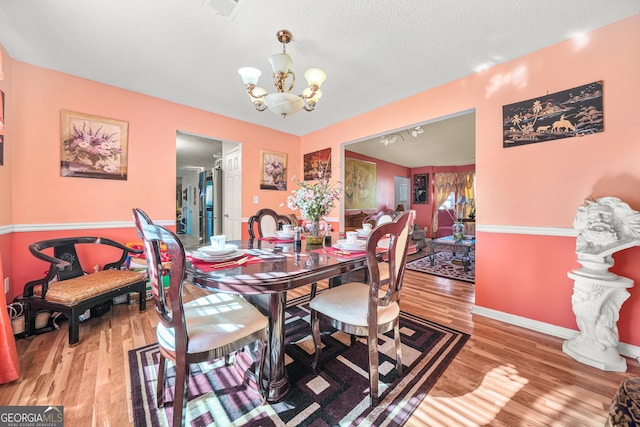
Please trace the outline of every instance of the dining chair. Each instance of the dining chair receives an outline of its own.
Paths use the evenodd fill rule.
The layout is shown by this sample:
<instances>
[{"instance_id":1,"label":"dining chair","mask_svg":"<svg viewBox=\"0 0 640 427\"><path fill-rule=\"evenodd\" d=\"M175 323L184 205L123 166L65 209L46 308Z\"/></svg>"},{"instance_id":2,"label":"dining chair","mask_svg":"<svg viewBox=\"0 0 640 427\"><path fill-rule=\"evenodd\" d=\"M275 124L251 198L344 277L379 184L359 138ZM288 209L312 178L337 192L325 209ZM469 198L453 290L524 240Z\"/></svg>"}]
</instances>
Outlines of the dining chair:
<instances>
[{"instance_id":1,"label":"dining chair","mask_svg":"<svg viewBox=\"0 0 640 427\"><path fill-rule=\"evenodd\" d=\"M250 217L248 223L248 229L250 238L255 240L255 228L257 223L258 237L271 237L275 235L277 230L281 229L283 224L292 224L291 218L288 216L279 214L273 210L268 208L264 208L257 211L256 214Z\"/></svg>"},{"instance_id":2,"label":"dining chair","mask_svg":"<svg viewBox=\"0 0 640 427\"><path fill-rule=\"evenodd\" d=\"M175 363L175 379L173 409L173 426L185 426L188 389L189 365L225 357L257 342L260 346L260 354L256 364L256 384L263 404L267 400L262 379L267 350L268 328L268 319L264 316L252 305L240 296L222 293L215 293L187 302L183 302L183 289L185 281L185 252L182 244L175 234L166 228L155 225L143 210L135 208L133 212L134 222L139 235L143 240L153 298L159 318L156 332L160 353L156 395L158 408L164 404L164 397L166 366L166 358ZM160 255L160 243L166 245L166 250L171 259L169 287L165 288L161 280L162 266ZM234 359L228 357L227 362Z\"/></svg>"},{"instance_id":3,"label":"dining chair","mask_svg":"<svg viewBox=\"0 0 640 427\"><path fill-rule=\"evenodd\" d=\"M409 210L397 217L394 221L377 226L369 235L366 245L366 257L369 281L368 285L360 282L352 282L320 292L309 303L312 333L315 349L315 356L312 365L314 372L318 372L322 348L320 328L320 321L325 322L336 329L352 335L352 345L355 341L354 336L366 337L368 350L370 389L370 400L372 407L379 403L378 388L378 334L394 330L397 375L402 376L402 365L401 342L399 329L400 297L405 269L410 230L415 220L415 211ZM387 254L380 258L377 247L389 248ZM384 274L388 275L387 280L380 276ZM386 262L386 267L380 268Z\"/></svg>"},{"instance_id":4,"label":"dining chair","mask_svg":"<svg viewBox=\"0 0 640 427\"><path fill-rule=\"evenodd\" d=\"M363 220L363 224L368 222L372 224L374 227L381 224L392 222L396 215L396 211L389 209L383 209L373 214L368 216Z\"/></svg>"}]
</instances>

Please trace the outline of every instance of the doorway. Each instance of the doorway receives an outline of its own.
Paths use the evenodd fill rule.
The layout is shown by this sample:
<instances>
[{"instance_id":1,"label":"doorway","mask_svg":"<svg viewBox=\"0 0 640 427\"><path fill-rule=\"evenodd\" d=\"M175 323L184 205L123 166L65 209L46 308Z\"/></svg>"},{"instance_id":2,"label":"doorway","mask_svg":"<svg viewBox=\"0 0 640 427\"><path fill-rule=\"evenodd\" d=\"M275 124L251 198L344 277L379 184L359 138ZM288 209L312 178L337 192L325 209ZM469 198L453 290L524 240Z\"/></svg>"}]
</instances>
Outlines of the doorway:
<instances>
[{"instance_id":1,"label":"doorway","mask_svg":"<svg viewBox=\"0 0 640 427\"><path fill-rule=\"evenodd\" d=\"M236 153L241 152L241 144L221 140L205 136L197 135L178 130L176 134L176 229L180 238L186 246L195 246L207 244L211 235L218 234L227 234L230 241L237 234L234 227L228 225L241 222L241 207L234 203L234 209L229 210L225 204L226 200L225 171L225 155L230 152ZM241 162L234 162L235 170L231 173L241 175Z\"/></svg>"}]
</instances>

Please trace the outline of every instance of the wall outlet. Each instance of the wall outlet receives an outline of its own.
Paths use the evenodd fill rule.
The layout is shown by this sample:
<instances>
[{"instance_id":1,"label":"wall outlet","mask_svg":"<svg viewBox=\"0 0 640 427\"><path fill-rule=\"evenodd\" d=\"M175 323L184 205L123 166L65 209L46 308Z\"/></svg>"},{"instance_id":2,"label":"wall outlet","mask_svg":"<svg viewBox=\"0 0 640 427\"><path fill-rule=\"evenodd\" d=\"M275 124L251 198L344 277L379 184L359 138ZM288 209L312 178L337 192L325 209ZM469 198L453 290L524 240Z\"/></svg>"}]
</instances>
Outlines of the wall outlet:
<instances>
[{"instance_id":1,"label":"wall outlet","mask_svg":"<svg viewBox=\"0 0 640 427\"><path fill-rule=\"evenodd\" d=\"M255 195L253 197L253 204L256 204L256 206L259 202L259 196Z\"/></svg>"},{"instance_id":2,"label":"wall outlet","mask_svg":"<svg viewBox=\"0 0 640 427\"><path fill-rule=\"evenodd\" d=\"M4 290L5 294L9 292L10 282L10 281L9 277L5 277L7 278L4 278Z\"/></svg>"}]
</instances>

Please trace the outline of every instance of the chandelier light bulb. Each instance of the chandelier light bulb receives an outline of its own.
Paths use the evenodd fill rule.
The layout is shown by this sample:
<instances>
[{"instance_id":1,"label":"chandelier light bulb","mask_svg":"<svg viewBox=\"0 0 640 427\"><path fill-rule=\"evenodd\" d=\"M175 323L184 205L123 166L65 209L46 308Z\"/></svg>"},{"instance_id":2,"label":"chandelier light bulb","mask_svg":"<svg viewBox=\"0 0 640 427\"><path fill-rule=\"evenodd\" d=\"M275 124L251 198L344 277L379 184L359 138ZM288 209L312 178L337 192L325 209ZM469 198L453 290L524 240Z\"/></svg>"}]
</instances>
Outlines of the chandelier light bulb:
<instances>
[{"instance_id":1,"label":"chandelier light bulb","mask_svg":"<svg viewBox=\"0 0 640 427\"><path fill-rule=\"evenodd\" d=\"M249 85L250 84L255 86L257 83L262 73L259 69L251 67L245 67L238 69L238 73L239 73L245 85Z\"/></svg>"},{"instance_id":2,"label":"chandelier light bulb","mask_svg":"<svg viewBox=\"0 0 640 427\"><path fill-rule=\"evenodd\" d=\"M288 73L293 64L293 62L291 58L288 54L284 53L277 54L271 55L268 59L272 67L272 70L274 74L279 72L284 74Z\"/></svg>"},{"instance_id":3,"label":"chandelier light bulb","mask_svg":"<svg viewBox=\"0 0 640 427\"><path fill-rule=\"evenodd\" d=\"M326 79L326 73L322 69L316 68L310 68L306 70L304 76L307 81L309 86L311 87L315 85L319 88Z\"/></svg>"}]
</instances>

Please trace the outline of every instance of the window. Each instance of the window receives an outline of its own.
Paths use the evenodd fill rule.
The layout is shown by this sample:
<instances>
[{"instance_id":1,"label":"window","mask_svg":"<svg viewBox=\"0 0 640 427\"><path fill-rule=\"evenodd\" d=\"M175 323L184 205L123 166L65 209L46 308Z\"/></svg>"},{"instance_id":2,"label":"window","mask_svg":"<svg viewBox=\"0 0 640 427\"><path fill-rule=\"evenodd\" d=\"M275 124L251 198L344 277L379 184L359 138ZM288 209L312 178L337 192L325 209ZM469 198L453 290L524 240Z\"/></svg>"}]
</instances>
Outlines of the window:
<instances>
[{"instance_id":1,"label":"window","mask_svg":"<svg viewBox=\"0 0 640 427\"><path fill-rule=\"evenodd\" d=\"M441 210L447 210L454 209L455 199L455 192L451 192L447 198L444 202L439 208Z\"/></svg>"}]
</instances>

